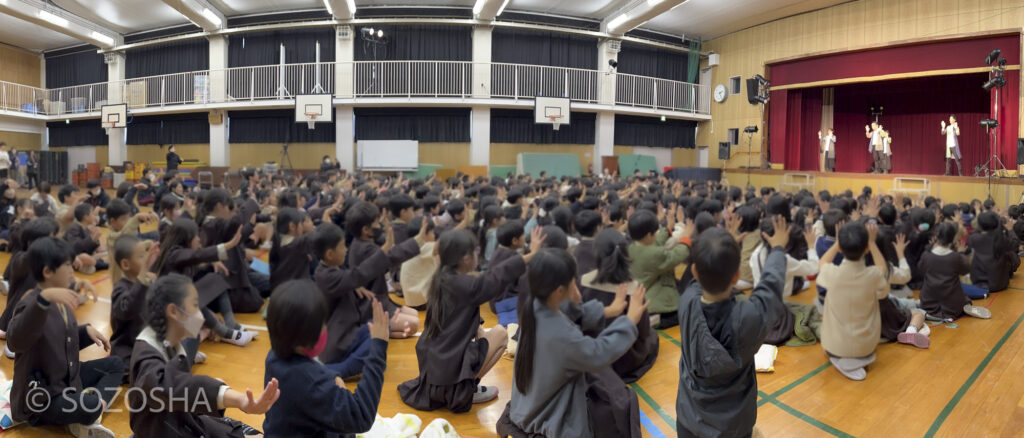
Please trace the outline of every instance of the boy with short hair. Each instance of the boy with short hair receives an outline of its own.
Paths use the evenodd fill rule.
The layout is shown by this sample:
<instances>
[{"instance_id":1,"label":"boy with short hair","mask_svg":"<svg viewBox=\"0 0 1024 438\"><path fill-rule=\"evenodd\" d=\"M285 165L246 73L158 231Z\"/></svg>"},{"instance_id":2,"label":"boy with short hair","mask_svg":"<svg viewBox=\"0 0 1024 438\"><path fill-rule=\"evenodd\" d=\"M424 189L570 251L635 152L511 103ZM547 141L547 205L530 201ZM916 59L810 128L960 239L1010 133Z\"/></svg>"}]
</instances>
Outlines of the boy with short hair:
<instances>
[{"instance_id":1,"label":"boy with short hair","mask_svg":"<svg viewBox=\"0 0 1024 438\"><path fill-rule=\"evenodd\" d=\"M681 346L680 373L676 408L678 437L731 436L751 436L755 427L757 412L757 383L754 366L754 357L780 314L789 311L781 301L785 282L786 256L785 250L789 237L784 219L776 216L773 220L774 234L765 238L771 248L760 280L747 300L737 300L732 290L740 275L741 250L732 235L720 228L708 229L701 234L693 250L692 274L695 279L679 299L678 310L680 330L688 336Z\"/></svg>"},{"instance_id":2,"label":"boy with short hair","mask_svg":"<svg viewBox=\"0 0 1024 438\"><path fill-rule=\"evenodd\" d=\"M492 255L491 266L496 266L505 260L520 255L518 251L525 247L526 241L524 223L520 220L508 220L499 225L496 231L497 247ZM517 281L509 285L491 300L490 305L492 311L496 311L496 304L508 298L523 297L529 290L527 277L525 272Z\"/></svg>"},{"instance_id":3,"label":"boy with short hair","mask_svg":"<svg viewBox=\"0 0 1024 438\"><path fill-rule=\"evenodd\" d=\"M645 210L638 210L628 221L628 229L630 237L633 241L629 247L629 258L633 261L630 269L633 279L646 288L649 302L648 310L651 315L651 326L661 329L668 328L678 325L677 314L679 293L676 286L675 270L677 266L686 262L690 258L689 237L692 233L692 229L687 232L682 245L675 245L675 241L665 245L671 236L669 230L675 229L676 211L669 212L666 216L667 228L660 228L659 219L655 214Z\"/></svg>"},{"instance_id":4,"label":"boy with short hair","mask_svg":"<svg viewBox=\"0 0 1024 438\"><path fill-rule=\"evenodd\" d=\"M885 260L876 243L878 228L876 224L869 222L866 226L858 222L844 224L836 233L837 240L821 259L817 282L830 291L825 301L821 331L821 344L835 368L850 380L863 380L866 376L865 367L875 360L875 353L881 334L881 321L878 300L888 296L889 288L886 263L877 263L873 266L867 267L863 258L870 252L873 260ZM841 252L844 258L838 267L831 262Z\"/></svg>"},{"instance_id":5,"label":"boy with short hair","mask_svg":"<svg viewBox=\"0 0 1024 438\"><path fill-rule=\"evenodd\" d=\"M133 216L131 213L131 207L124 201L120 199L113 199L108 206L107 211L110 228L107 235L107 249L114 252L116 242L120 236L139 236L139 229L140 223L148 222L152 220L156 220L156 215L152 213L139 212ZM121 274L120 263L116 260L109 267L111 282L115 285L121 278Z\"/></svg>"},{"instance_id":6,"label":"boy with short hair","mask_svg":"<svg viewBox=\"0 0 1024 438\"><path fill-rule=\"evenodd\" d=\"M815 246L815 250L820 261L828 250L836 244L836 235L837 225L846 221L848 216L843 210L833 208L823 213L821 221L823 225L824 234L817 239ZM828 290L818 281L816 285L818 293L815 304L819 313L823 313L825 298ZM839 266L843 260L843 254L837 254L833 263L835 266Z\"/></svg>"},{"instance_id":7,"label":"boy with short hair","mask_svg":"<svg viewBox=\"0 0 1024 438\"><path fill-rule=\"evenodd\" d=\"M109 352L110 346L108 339L90 324L78 325L74 312L80 303L78 294L69 289L74 281L72 262L73 257L70 245L59 239L46 237L36 240L28 250L32 273L38 284L17 303L8 328L8 347L16 353L13 383L10 396L12 417L16 421L26 421L34 426L47 425L65 426L75 437L114 437L113 432L97 423L102 413L114 398L124 370L123 362L116 356L84 362L79 361L79 350L94 344ZM48 395L49 405L41 412L29 403L33 392L42 388Z\"/></svg>"},{"instance_id":8,"label":"boy with short hair","mask_svg":"<svg viewBox=\"0 0 1024 438\"><path fill-rule=\"evenodd\" d=\"M51 193L52 189L50 183L46 181L42 181L36 188L36 193L31 195L30 200L37 206L36 215L39 216L51 216L56 215L59 209L59 205L57 201Z\"/></svg>"},{"instance_id":9,"label":"boy with short hair","mask_svg":"<svg viewBox=\"0 0 1024 438\"><path fill-rule=\"evenodd\" d=\"M145 308L145 298L148 287L156 278L156 274L150 271L159 247L154 242L141 240L131 235L122 235L112 244L114 261L111 271L116 264L119 277L114 283L111 299L110 321L112 333L110 341L111 345L111 355L118 357L126 364L131 364L131 355L136 338L146 325L143 315Z\"/></svg>"},{"instance_id":10,"label":"boy with short hair","mask_svg":"<svg viewBox=\"0 0 1024 438\"><path fill-rule=\"evenodd\" d=\"M100 239L103 230L96 226L98 219L96 209L86 203L82 203L74 208L74 222L68 226L64 239L73 247L74 255L85 254L95 258L95 266L91 267L83 266L80 271L87 274L91 274L97 270L108 269L107 263L95 254L101 247Z\"/></svg>"}]
</instances>

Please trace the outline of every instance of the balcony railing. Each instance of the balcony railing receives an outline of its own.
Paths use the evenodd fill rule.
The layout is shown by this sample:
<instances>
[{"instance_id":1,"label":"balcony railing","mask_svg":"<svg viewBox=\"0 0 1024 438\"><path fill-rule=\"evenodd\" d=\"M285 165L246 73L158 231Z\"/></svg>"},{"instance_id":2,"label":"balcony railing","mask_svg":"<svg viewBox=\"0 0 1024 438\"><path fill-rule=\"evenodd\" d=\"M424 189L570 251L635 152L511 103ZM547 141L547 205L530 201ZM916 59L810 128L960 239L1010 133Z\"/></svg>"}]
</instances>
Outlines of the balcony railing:
<instances>
[{"instance_id":1,"label":"balcony railing","mask_svg":"<svg viewBox=\"0 0 1024 438\"><path fill-rule=\"evenodd\" d=\"M188 72L50 89L0 82L0 110L45 115L61 115L97 111L104 104L125 103L132 109L183 105L293 99L296 94L332 94L340 98L475 98L530 99L539 96L568 98L575 102L596 104L600 103L708 115L710 108L710 93L707 86L642 76L614 74L614 93L602 100L602 81L609 73L592 70L518 64L447 61L357 61L334 63L311 63L244 67ZM344 79L342 85L337 83L338 76Z\"/></svg>"}]
</instances>

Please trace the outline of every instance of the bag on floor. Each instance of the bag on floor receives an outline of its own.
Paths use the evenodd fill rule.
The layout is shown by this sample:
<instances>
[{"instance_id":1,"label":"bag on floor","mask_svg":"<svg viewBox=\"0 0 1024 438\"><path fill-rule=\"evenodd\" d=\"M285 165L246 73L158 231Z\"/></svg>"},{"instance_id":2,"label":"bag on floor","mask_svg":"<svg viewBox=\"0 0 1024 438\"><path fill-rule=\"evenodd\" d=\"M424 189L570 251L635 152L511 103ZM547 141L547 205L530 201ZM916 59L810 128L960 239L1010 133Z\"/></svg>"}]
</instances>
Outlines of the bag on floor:
<instances>
[{"instance_id":1,"label":"bag on floor","mask_svg":"<svg viewBox=\"0 0 1024 438\"><path fill-rule=\"evenodd\" d=\"M357 438L416 438L420 431L422 421L418 416L411 414L402 414L400 413L390 418L383 417L378 414L373 425L370 430L365 433L357 434Z\"/></svg>"},{"instance_id":2,"label":"bag on floor","mask_svg":"<svg viewBox=\"0 0 1024 438\"><path fill-rule=\"evenodd\" d=\"M455 428L446 420L442 418L437 418L427 425L427 426L420 435L419 438L459 438L459 435L455 432Z\"/></svg>"},{"instance_id":3,"label":"bag on floor","mask_svg":"<svg viewBox=\"0 0 1024 438\"><path fill-rule=\"evenodd\" d=\"M14 421L12 416L10 398L13 381L6 381L0 382L0 431L5 431L22 424Z\"/></svg>"}]
</instances>

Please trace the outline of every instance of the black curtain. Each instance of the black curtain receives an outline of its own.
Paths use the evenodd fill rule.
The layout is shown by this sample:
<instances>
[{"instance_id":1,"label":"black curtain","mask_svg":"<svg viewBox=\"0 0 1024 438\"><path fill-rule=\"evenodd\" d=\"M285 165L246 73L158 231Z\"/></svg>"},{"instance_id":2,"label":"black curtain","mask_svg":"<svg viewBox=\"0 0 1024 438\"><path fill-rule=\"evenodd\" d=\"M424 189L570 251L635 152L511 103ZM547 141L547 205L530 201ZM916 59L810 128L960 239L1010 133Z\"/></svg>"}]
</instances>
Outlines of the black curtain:
<instances>
[{"instance_id":1,"label":"black curtain","mask_svg":"<svg viewBox=\"0 0 1024 438\"><path fill-rule=\"evenodd\" d=\"M562 125L556 132L551 125L535 123L534 110L522 110L493 108L491 112L491 143L572 144L595 144L595 133L596 113L571 112L569 125Z\"/></svg>"},{"instance_id":2,"label":"black curtain","mask_svg":"<svg viewBox=\"0 0 1024 438\"><path fill-rule=\"evenodd\" d=\"M125 78L135 78L159 75L205 70L209 69L209 44L206 39L198 38L159 45L142 47L127 50L125 54Z\"/></svg>"},{"instance_id":3,"label":"black curtain","mask_svg":"<svg viewBox=\"0 0 1024 438\"><path fill-rule=\"evenodd\" d=\"M497 28L492 33L492 61L497 62L553 66L586 69L596 69L598 60L597 46L598 42L596 38L577 35L542 31Z\"/></svg>"},{"instance_id":4,"label":"black curtain","mask_svg":"<svg viewBox=\"0 0 1024 438\"><path fill-rule=\"evenodd\" d=\"M101 126L98 119L90 119L86 120L75 120L68 122L47 122L49 143L48 144L55 147L70 146L85 146L108 145L108 138L106 132Z\"/></svg>"},{"instance_id":5,"label":"black curtain","mask_svg":"<svg viewBox=\"0 0 1024 438\"><path fill-rule=\"evenodd\" d=\"M470 108L355 108L355 140L416 140L420 142L443 142L462 143L470 141Z\"/></svg>"},{"instance_id":6,"label":"black curtain","mask_svg":"<svg viewBox=\"0 0 1024 438\"><path fill-rule=\"evenodd\" d=\"M617 58L618 64L617 70L621 73L660 78L678 81L687 81L688 64L689 60L686 54L678 51L627 43L623 43Z\"/></svg>"},{"instance_id":7,"label":"black curtain","mask_svg":"<svg viewBox=\"0 0 1024 438\"><path fill-rule=\"evenodd\" d=\"M126 144L132 145L151 144L162 144L209 143L209 126L207 113L191 113L133 117L127 128L127 135Z\"/></svg>"},{"instance_id":8,"label":"black curtain","mask_svg":"<svg viewBox=\"0 0 1024 438\"><path fill-rule=\"evenodd\" d=\"M309 130L306 123L295 123L295 113L292 108L282 110L238 111L229 111L229 141L233 143L331 143L335 142L335 125L331 123L317 123L314 130Z\"/></svg>"},{"instance_id":9,"label":"black curtain","mask_svg":"<svg viewBox=\"0 0 1024 438\"><path fill-rule=\"evenodd\" d=\"M386 60L427 60L472 61L472 28L467 26L415 25L407 26L365 26L356 28L354 60L359 61ZM362 29L384 30L384 44L377 44L366 41L362 36Z\"/></svg>"},{"instance_id":10,"label":"black curtain","mask_svg":"<svg viewBox=\"0 0 1024 438\"><path fill-rule=\"evenodd\" d=\"M103 82L107 81L107 69L103 55L96 53L97 48L93 46L85 46L79 52L53 55L47 54L45 58L46 78L45 88L55 88Z\"/></svg>"},{"instance_id":11,"label":"black curtain","mask_svg":"<svg viewBox=\"0 0 1024 438\"><path fill-rule=\"evenodd\" d=\"M695 149L696 122L676 119L667 119L663 122L658 118L620 115L616 115L615 122L615 144L625 146L671 147Z\"/></svg>"},{"instance_id":12,"label":"black curtain","mask_svg":"<svg viewBox=\"0 0 1024 438\"><path fill-rule=\"evenodd\" d=\"M292 30L246 33L232 36L228 39L228 67L237 67L271 65L277 65L280 61L280 45L284 43L286 55L286 63L290 64L301 63L312 63L316 61L316 42L320 42L320 62L335 62L335 35L332 27L314 29Z\"/></svg>"}]
</instances>

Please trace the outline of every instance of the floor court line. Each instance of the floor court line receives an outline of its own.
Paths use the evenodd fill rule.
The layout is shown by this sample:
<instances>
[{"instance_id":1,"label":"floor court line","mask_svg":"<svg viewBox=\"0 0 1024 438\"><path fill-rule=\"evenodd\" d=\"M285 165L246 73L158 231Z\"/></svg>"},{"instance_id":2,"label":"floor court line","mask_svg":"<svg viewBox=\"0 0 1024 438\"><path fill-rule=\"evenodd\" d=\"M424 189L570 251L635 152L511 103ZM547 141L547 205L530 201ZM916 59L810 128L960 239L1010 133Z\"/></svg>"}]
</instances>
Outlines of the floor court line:
<instances>
[{"instance_id":1,"label":"floor court line","mask_svg":"<svg viewBox=\"0 0 1024 438\"><path fill-rule=\"evenodd\" d=\"M1022 314L1000 339L980 363L939 414L925 434L926 438L934 437L944 422L990 362L1003 346L1007 340L1016 330L1024 319L1024 314Z\"/></svg>"},{"instance_id":2,"label":"floor court line","mask_svg":"<svg viewBox=\"0 0 1024 438\"><path fill-rule=\"evenodd\" d=\"M676 431L676 420L670 415L645 391L636 383L628 384L638 395L646 403L671 427L673 431Z\"/></svg>"},{"instance_id":3,"label":"floor court line","mask_svg":"<svg viewBox=\"0 0 1024 438\"><path fill-rule=\"evenodd\" d=\"M644 410L639 410L639 415L642 426L644 427L653 438L667 438L654 423L643 411Z\"/></svg>"}]
</instances>

